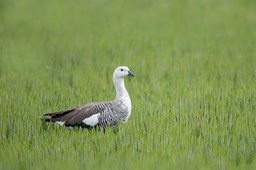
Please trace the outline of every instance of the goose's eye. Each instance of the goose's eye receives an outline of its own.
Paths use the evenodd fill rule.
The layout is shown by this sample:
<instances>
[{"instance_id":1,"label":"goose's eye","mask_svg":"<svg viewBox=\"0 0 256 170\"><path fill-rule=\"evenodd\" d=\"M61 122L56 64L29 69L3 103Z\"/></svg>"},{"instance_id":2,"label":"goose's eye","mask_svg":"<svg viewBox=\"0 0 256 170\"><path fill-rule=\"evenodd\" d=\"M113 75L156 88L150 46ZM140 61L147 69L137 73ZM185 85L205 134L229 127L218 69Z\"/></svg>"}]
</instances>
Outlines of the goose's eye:
<instances>
[{"instance_id":1,"label":"goose's eye","mask_svg":"<svg viewBox=\"0 0 256 170\"><path fill-rule=\"evenodd\" d=\"M123 69L120 70L123 71Z\"/></svg>"}]
</instances>

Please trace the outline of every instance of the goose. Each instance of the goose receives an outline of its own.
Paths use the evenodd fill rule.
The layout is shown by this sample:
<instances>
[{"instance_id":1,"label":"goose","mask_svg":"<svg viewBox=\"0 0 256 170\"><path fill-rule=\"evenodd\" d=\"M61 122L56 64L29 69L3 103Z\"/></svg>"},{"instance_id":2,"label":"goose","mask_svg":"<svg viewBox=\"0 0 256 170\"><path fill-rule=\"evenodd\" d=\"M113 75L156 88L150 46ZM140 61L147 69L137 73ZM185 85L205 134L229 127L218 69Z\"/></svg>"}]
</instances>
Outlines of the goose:
<instances>
[{"instance_id":1,"label":"goose","mask_svg":"<svg viewBox=\"0 0 256 170\"><path fill-rule=\"evenodd\" d=\"M62 126L65 126L71 129L74 127L80 127L90 129L97 127L104 130L109 126L115 128L120 120L123 124L127 122L131 114L131 109L132 107L130 98L128 92L125 87L124 78L128 76L134 77L134 75L127 66L119 66L114 70L113 77L113 82L116 92L116 96L115 100L111 101L103 102L94 102L74 108L57 112L47 113L43 115L42 122L49 122L56 123Z\"/></svg>"}]
</instances>

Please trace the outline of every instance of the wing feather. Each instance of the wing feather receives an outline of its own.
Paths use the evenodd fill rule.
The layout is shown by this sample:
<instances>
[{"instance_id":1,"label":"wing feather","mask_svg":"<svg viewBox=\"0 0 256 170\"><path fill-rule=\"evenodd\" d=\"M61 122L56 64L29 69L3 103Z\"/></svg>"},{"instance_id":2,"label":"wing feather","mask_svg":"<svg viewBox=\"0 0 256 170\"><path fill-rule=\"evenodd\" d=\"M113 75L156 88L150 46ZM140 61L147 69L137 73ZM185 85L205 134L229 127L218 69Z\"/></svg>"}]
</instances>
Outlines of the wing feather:
<instances>
[{"instance_id":1,"label":"wing feather","mask_svg":"<svg viewBox=\"0 0 256 170\"><path fill-rule=\"evenodd\" d=\"M101 113L105 110L104 105L103 103L91 103L84 106L82 106L72 109L62 111L58 112L48 113L44 114L44 118L42 120L46 122L50 122L63 121L65 122L65 126L80 126L84 123L82 121L86 118L87 118L95 114Z\"/></svg>"}]
</instances>

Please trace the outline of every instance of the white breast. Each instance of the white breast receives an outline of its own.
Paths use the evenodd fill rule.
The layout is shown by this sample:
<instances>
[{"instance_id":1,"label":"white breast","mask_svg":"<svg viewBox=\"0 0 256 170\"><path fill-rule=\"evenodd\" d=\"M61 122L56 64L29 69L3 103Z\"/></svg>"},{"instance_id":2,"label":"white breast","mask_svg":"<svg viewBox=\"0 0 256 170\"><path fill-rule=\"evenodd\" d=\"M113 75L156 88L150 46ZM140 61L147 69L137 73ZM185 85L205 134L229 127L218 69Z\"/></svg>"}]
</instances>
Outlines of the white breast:
<instances>
[{"instance_id":1,"label":"white breast","mask_svg":"<svg viewBox=\"0 0 256 170\"><path fill-rule=\"evenodd\" d=\"M127 122L131 114L131 101L129 97L130 96L125 96L127 97L122 98L122 103L123 105L126 109L128 113L127 114L126 118L124 122L125 124Z\"/></svg>"}]
</instances>

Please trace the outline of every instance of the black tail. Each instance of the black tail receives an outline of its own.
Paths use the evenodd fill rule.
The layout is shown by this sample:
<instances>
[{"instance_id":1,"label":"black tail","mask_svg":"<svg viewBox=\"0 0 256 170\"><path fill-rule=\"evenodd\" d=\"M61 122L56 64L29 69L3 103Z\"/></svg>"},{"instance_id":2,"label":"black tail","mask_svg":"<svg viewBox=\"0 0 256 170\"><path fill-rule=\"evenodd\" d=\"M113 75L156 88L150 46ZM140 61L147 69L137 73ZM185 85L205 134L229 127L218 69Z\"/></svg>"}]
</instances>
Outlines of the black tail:
<instances>
[{"instance_id":1,"label":"black tail","mask_svg":"<svg viewBox=\"0 0 256 170\"><path fill-rule=\"evenodd\" d=\"M46 122L53 122L51 121L52 119L52 114L54 113L47 113L46 115L45 113L41 119L41 121Z\"/></svg>"},{"instance_id":2,"label":"black tail","mask_svg":"<svg viewBox=\"0 0 256 170\"><path fill-rule=\"evenodd\" d=\"M46 122L52 122L61 121L65 115L75 110L76 109L72 109L68 110L57 112L48 113L44 114L42 118L41 117L41 121Z\"/></svg>"}]
</instances>

